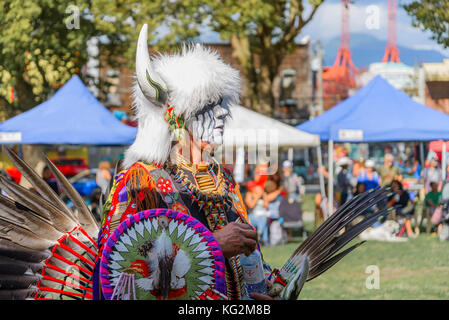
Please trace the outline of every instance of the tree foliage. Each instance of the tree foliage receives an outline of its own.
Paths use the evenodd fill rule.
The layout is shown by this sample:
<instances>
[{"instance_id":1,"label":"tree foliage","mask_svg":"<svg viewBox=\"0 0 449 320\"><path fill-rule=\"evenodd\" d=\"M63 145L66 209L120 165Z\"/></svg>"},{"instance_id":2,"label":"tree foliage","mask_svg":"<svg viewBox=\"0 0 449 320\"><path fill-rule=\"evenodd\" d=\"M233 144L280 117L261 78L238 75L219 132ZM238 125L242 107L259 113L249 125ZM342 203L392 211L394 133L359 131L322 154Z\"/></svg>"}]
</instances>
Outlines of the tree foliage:
<instances>
[{"instance_id":1,"label":"tree foliage","mask_svg":"<svg viewBox=\"0 0 449 320\"><path fill-rule=\"evenodd\" d=\"M8 117L31 108L45 100L60 86L76 74L86 79L83 69L88 59L87 42L94 37L100 40L100 68L105 65L112 67L123 63L123 56L133 68L136 41L139 30L143 23L149 23L151 41L157 39L156 48L168 48L179 40L190 39L199 34L193 24L198 25L196 12L188 6L189 0L183 5L168 1L156 0L141 2L126 0L75 0L68 2L64 0L0 0L0 111ZM108 83L99 83L100 91L106 88ZM176 12L176 18L170 17L170 12ZM15 99L11 99L13 91Z\"/></svg>"},{"instance_id":2,"label":"tree foliage","mask_svg":"<svg viewBox=\"0 0 449 320\"><path fill-rule=\"evenodd\" d=\"M418 1L413 1L410 3L403 5L404 8L411 17L413 26L417 27L423 30L431 31L432 35L431 38L445 47L449 47L449 1L445 0L422 0Z\"/></svg>"},{"instance_id":3,"label":"tree foliage","mask_svg":"<svg viewBox=\"0 0 449 320\"><path fill-rule=\"evenodd\" d=\"M222 39L229 40L233 50L233 55L240 63L243 75L247 83L247 90L246 94L252 108L262 113L270 114L274 105L273 82L278 72L283 59L295 49L295 39L307 23L309 23L324 0L308 0L309 8L304 7L307 0L249 0L245 1L223 0L219 1L210 0L205 7L208 17L208 25L215 31L219 33Z\"/></svg>"},{"instance_id":4,"label":"tree foliage","mask_svg":"<svg viewBox=\"0 0 449 320\"><path fill-rule=\"evenodd\" d=\"M178 41L190 40L199 35L199 30L204 27L219 33L221 38L230 42L234 56L240 64L247 90L245 94L249 99L250 107L260 112L270 114L274 105L273 82L282 61L295 47L295 39L310 20L324 0L158 0L146 1L124 0L74 0L70 2L63 0L0 0L0 109L10 116L28 109L47 99L57 87L63 84L74 74L80 75L87 82L89 77L82 72L88 59L87 44L89 39L95 38L100 40L100 68L108 66L113 68L124 63L133 69L136 42L140 28L144 22L149 24L150 40L155 50L166 50L172 48ZM104 92L109 83L101 82L95 85ZM12 87L16 99L10 100Z\"/></svg>"}]
</instances>

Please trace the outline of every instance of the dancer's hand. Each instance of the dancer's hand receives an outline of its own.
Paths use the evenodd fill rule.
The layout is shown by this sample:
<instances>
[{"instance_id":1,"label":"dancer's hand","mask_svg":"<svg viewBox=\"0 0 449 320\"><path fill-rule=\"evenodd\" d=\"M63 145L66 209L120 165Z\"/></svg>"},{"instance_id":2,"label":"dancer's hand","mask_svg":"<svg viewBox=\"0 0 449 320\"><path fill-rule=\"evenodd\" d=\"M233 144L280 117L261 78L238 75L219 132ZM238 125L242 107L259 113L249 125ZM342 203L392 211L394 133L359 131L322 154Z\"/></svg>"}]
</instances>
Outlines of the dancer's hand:
<instances>
[{"instance_id":1,"label":"dancer's hand","mask_svg":"<svg viewBox=\"0 0 449 320\"><path fill-rule=\"evenodd\" d=\"M251 254L256 248L257 242L257 233L250 225L241 223L231 222L221 229L213 233L223 252L224 257L229 258L243 253L247 255Z\"/></svg>"}]
</instances>

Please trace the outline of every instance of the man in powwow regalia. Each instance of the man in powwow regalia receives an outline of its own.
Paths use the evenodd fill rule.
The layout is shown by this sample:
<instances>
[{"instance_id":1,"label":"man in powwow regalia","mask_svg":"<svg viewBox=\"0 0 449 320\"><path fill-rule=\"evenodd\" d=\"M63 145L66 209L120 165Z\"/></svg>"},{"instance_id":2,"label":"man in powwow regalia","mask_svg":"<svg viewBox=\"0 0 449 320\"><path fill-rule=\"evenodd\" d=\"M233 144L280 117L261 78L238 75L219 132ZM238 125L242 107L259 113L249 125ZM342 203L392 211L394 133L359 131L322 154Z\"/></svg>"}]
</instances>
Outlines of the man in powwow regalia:
<instances>
[{"instance_id":1,"label":"man in powwow regalia","mask_svg":"<svg viewBox=\"0 0 449 320\"><path fill-rule=\"evenodd\" d=\"M341 207L304 241L298 247L280 270L272 270L262 261L255 230L251 227L239 189L232 177L213 157L213 150L223 142L223 132L232 106L238 103L240 87L239 73L223 62L217 54L200 45L183 47L180 52L150 58L147 45L147 26L143 25L139 36L136 57L136 84L134 90L134 107L138 121L138 131L135 141L126 152L122 170L116 175L104 208L100 227L79 194L49 159L44 159L64 192L73 203L75 210L71 210L34 170L8 148L4 150L33 187L32 192L0 176L0 186L10 197L0 196L0 299L160 299L291 299L297 299L304 283L320 275L357 247L360 243L341 251L344 246L391 209L387 208L365 217L358 223L352 222L371 207L391 195L388 190L378 188L357 196Z\"/></svg>"},{"instance_id":2,"label":"man in powwow regalia","mask_svg":"<svg viewBox=\"0 0 449 320\"><path fill-rule=\"evenodd\" d=\"M138 133L135 141L126 152L123 165L126 169L116 176L109 198L106 204L99 239L99 252L101 256L104 245L112 231L124 220L140 211L157 208L165 208L182 212L194 218L209 229L218 242L225 258L224 275L227 296L232 299L242 299L242 273L239 263L238 255L242 253L248 254L255 250L257 234L248 223L248 218L239 190L232 177L211 155L209 151L222 143L225 124L230 115L230 107L239 103L240 78L237 71L223 62L217 54L201 46L184 46L179 54L163 55L151 59L148 53L147 40L147 26L143 25L138 41L136 59L136 85L134 91L134 106L138 122ZM147 264L139 264L132 271L148 268ZM177 290L170 292L170 298L180 294Z\"/></svg>"}]
</instances>

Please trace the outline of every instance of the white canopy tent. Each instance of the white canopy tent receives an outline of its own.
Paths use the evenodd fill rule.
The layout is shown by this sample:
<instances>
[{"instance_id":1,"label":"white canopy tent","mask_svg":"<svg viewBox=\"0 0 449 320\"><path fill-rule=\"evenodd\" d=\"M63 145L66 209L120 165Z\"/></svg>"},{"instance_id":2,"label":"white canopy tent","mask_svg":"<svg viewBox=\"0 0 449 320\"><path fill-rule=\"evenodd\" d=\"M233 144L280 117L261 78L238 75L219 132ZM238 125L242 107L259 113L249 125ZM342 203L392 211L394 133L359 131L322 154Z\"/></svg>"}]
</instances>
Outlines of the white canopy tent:
<instances>
[{"instance_id":1,"label":"white canopy tent","mask_svg":"<svg viewBox=\"0 0 449 320\"><path fill-rule=\"evenodd\" d=\"M318 135L310 134L276 120L240 106L235 106L231 108L231 117L225 125L223 146L218 149L216 153L220 153L231 156L236 148L236 154L234 176L237 181L243 178L243 174L245 159L245 147L247 148L248 154L248 163L255 164L260 160L260 155L264 156L269 149L270 162L277 162L277 155L279 150L285 148L293 148L316 147L320 146L320 140ZM276 154L276 161L273 161L272 155Z\"/></svg>"},{"instance_id":2,"label":"white canopy tent","mask_svg":"<svg viewBox=\"0 0 449 320\"><path fill-rule=\"evenodd\" d=\"M276 139L280 148L299 147L305 147L318 146L320 143L319 135L310 134L271 118L241 106L235 106L231 108L231 117L226 124L224 136L224 146L240 146L244 143L247 146L251 146L274 143ZM264 140L264 137L270 138Z\"/></svg>"}]
</instances>

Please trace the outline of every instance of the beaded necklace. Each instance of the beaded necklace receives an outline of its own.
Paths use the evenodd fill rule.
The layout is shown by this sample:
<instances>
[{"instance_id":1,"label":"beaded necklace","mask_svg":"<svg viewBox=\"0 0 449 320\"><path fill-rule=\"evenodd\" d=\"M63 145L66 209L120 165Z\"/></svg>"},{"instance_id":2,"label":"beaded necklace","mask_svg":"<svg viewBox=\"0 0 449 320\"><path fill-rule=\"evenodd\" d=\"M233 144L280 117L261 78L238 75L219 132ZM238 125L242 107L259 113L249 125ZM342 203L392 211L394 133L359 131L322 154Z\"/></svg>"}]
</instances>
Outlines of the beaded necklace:
<instances>
[{"instance_id":1,"label":"beaded necklace","mask_svg":"<svg viewBox=\"0 0 449 320\"><path fill-rule=\"evenodd\" d=\"M180 184L184 190L190 197L192 204L195 203L198 205L200 211L204 212L210 228L214 231L223 227L227 222L225 213L232 207L232 200L229 196L229 185L222 172L218 163L214 163L198 165L193 165L186 159L180 155L177 155L176 164L166 162L166 169L173 177L176 182ZM184 171L191 172L194 182ZM217 175L214 170L218 171Z\"/></svg>"}]
</instances>

